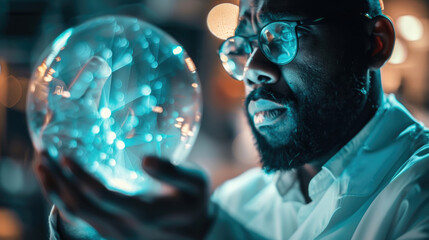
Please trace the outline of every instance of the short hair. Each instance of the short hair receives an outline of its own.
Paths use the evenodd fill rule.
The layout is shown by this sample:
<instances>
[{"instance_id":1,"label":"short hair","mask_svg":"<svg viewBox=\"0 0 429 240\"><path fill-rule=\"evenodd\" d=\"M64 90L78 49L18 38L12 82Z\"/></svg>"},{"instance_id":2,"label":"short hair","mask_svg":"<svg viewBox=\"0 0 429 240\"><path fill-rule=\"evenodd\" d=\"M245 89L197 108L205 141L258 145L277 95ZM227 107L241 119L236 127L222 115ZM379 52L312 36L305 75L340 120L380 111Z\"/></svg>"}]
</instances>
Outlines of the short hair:
<instances>
[{"instance_id":1,"label":"short hair","mask_svg":"<svg viewBox=\"0 0 429 240\"><path fill-rule=\"evenodd\" d=\"M287 5L294 9L295 5L297 10L310 15L319 16L323 13L326 15L338 13L339 14L362 13L368 14L372 17L374 17L382 14L383 6L383 0L300 0L289 1L287 0L269 0L264 2L269 9L285 9L281 6L287 2ZM239 2L246 3L250 3L250 5L257 6L264 1L258 0L242 0Z\"/></svg>"},{"instance_id":2,"label":"short hair","mask_svg":"<svg viewBox=\"0 0 429 240\"><path fill-rule=\"evenodd\" d=\"M366 13L373 17L376 16L381 15L383 10L383 0L326 0L329 1L329 6L338 6L332 10L336 11L340 13L343 12L345 13L352 12ZM319 0L321 3L324 2Z\"/></svg>"},{"instance_id":3,"label":"short hair","mask_svg":"<svg viewBox=\"0 0 429 240\"><path fill-rule=\"evenodd\" d=\"M364 6L364 12L369 14L371 16L376 16L381 15L383 10L384 10L384 4L383 0L363 0L365 1Z\"/></svg>"}]
</instances>

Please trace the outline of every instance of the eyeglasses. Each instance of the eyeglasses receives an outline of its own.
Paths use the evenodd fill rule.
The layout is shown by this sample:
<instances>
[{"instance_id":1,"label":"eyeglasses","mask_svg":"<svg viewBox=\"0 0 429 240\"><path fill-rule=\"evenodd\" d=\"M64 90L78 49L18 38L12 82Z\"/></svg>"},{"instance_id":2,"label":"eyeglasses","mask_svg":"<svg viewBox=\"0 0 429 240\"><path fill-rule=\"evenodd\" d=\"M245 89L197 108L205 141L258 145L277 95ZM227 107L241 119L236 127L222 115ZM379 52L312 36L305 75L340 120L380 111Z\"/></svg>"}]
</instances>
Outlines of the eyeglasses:
<instances>
[{"instance_id":1,"label":"eyeglasses","mask_svg":"<svg viewBox=\"0 0 429 240\"><path fill-rule=\"evenodd\" d=\"M235 79L240 81L244 79L245 68L256 44L254 44L257 39L259 48L268 60L276 64L285 65L293 61L297 54L299 42L298 39L300 35L297 30L298 26L312 25L324 23L333 18L331 17L323 17L315 19L309 19L298 21L287 21L285 20L272 22L266 25L260 30L258 34L249 37L239 36L239 35L228 38L220 46L218 53L223 66L228 74ZM368 14L364 14L365 17L371 19L371 18Z\"/></svg>"}]
</instances>

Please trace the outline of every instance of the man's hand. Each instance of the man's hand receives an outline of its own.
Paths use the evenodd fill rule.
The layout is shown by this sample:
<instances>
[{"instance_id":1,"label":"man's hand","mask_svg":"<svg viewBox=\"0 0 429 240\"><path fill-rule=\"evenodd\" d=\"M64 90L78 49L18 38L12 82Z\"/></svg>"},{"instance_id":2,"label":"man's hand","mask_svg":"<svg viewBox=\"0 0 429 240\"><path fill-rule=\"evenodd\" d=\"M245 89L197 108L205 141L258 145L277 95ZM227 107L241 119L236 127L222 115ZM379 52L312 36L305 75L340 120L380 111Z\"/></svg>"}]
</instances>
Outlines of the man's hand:
<instances>
[{"instance_id":1,"label":"man's hand","mask_svg":"<svg viewBox=\"0 0 429 240\"><path fill-rule=\"evenodd\" d=\"M71 159L63 157L59 163L44 152L35 164L35 170L47 196L60 210L63 224L70 224L64 216L78 217L91 225L99 234L108 239L202 239L210 225L209 200L209 188L204 174L200 171L176 166L167 161L153 157L148 157L144 159L142 166L147 173L156 179L172 187L172 191L168 194L160 196L128 196L109 190L98 181L87 173Z\"/></svg>"},{"instance_id":2,"label":"man's hand","mask_svg":"<svg viewBox=\"0 0 429 240\"><path fill-rule=\"evenodd\" d=\"M111 74L111 70L106 61L99 57L92 57L80 70L73 79L68 87L58 80L59 89L65 89L52 94L49 109L51 110L47 117L42 134L45 142L55 142L54 137L60 137L62 142L57 159L52 159L48 153L44 153L40 156L35 165L36 173L46 194L50 200L60 211L60 222L64 229L79 228L76 219L80 219L91 225L102 236L109 239L195 239L202 238L209 224L209 188L205 176L200 171L188 169L173 165L168 161L152 157L144 159L142 168L151 176L165 184L170 190L168 194L160 195L128 196L109 190L74 161L82 160L62 157L61 153L70 156L74 156L74 150L66 143L79 140L76 144L87 145L92 145L91 128L100 125L99 107L104 104L100 99L103 87ZM87 158L91 159L91 153L95 151L84 153ZM85 138L79 137L85 134Z\"/></svg>"}]
</instances>

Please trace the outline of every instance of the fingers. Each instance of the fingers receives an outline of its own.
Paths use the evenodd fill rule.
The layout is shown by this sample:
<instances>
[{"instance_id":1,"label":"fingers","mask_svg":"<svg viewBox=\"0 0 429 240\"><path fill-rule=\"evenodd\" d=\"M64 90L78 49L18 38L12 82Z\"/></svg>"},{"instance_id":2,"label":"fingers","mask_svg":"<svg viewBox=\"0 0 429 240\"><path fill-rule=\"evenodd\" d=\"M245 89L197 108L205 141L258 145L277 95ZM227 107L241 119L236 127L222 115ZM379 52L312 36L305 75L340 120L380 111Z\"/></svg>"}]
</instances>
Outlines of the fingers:
<instances>
[{"instance_id":1,"label":"fingers","mask_svg":"<svg viewBox=\"0 0 429 240\"><path fill-rule=\"evenodd\" d=\"M66 174L62 167L45 152L42 156L42 160L37 167L37 170L41 177L41 182L44 187L50 200L65 214L68 219L71 217L77 216L90 224L101 234L107 236L113 236L118 239L126 233L129 229L125 220L120 217L123 215L116 215L103 208L103 206L99 203L103 201L103 199L99 199L99 201L95 201L82 190L82 185L77 184L77 179L79 178L73 176L73 173ZM92 179L89 184L96 184L98 188L101 184Z\"/></svg>"},{"instance_id":2,"label":"fingers","mask_svg":"<svg viewBox=\"0 0 429 240\"><path fill-rule=\"evenodd\" d=\"M179 190L187 193L191 195L199 195L204 191L208 189L208 185L207 180L205 176L201 171L194 169L188 169L175 165L168 161L160 158L154 157L146 157L143 162L142 166L145 171L150 175L155 178L165 183L175 187Z\"/></svg>"},{"instance_id":3,"label":"fingers","mask_svg":"<svg viewBox=\"0 0 429 240\"><path fill-rule=\"evenodd\" d=\"M122 205L133 204L133 200L128 198L124 195L109 190L100 182L87 172L80 166L69 158L65 157L62 160L63 165L70 170L74 177L73 178L77 187L87 196L95 202L96 204L113 213L122 213L124 209L123 209ZM142 203L139 204L142 205Z\"/></svg>"},{"instance_id":4,"label":"fingers","mask_svg":"<svg viewBox=\"0 0 429 240\"><path fill-rule=\"evenodd\" d=\"M92 213L79 214L86 216L85 219L96 229L103 235L108 236L114 236L115 239L140 239L139 235L134 235L136 230L141 232L142 236L153 236L158 233L161 226L162 219L164 215L171 214L172 210L170 209L176 202L174 199L161 197L156 199L146 200L139 197L131 197L115 192L109 190L89 174L71 159L67 158L63 158L62 163L65 167L69 168L76 181L74 183L93 203L102 210L99 212L94 211ZM160 236L165 236L163 232Z\"/></svg>"},{"instance_id":5,"label":"fingers","mask_svg":"<svg viewBox=\"0 0 429 240\"><path fill-rule=\"evenodd\" d=\"M101 235L121 239L141 239L135 236L156 236L161 239L171 234L172 238L166 239L179 239L180 234L179 230L195 223L195 219L201 217L203 210L202 205L182 195L176 197L166 196L160 196L149 198L139 196L131 197L110 191L96 179L84 170L79 164L68 158L63 158L60 164L45 153L45 158L36 165L37 172L45 189L52 197L54 203L58 206L60 210L72 216L77 216L92 225ZM156 158L147 158L144 165L150 174L183 191L187 191L189 195L193 193L194 199L201 198L197 189L204 189L205 180L201 173L195 170L190 170L175 166L167 161Z\"/></svg>"},{"instance_id":6,"label":"fingers","mask_svg":"<svg viewBox=\"0 0 429 240\"><path fill-rule=\"evenodd\" d=\"M69 87L70 95L70 99L78 99L82 98L91 99L98 103L101 93L102 88L107 80L111 74L111 69L106 61L100 57L94 56L84 65L70 85Z\"/></svg>"},{"instance_id":7,"label":"fingers","mask_svg":"<svg viewBox=\"0 0 429 240\"><path fill-rule=\"evenodd\" d=\"M109 190L97 180L95 179L71 159L65 158L61 161L65 166L69 168L76 180L75 184L81 191L97 205L113 214L125 216L129 219L135 219L138 221L146 222L147 226L162 225L164 221L179 223L185 223L187 218L189 218L189 212L193 212L193 208L197 207L194 203L194 199L199 199L204 189L205 181L201 173L194 170L189 170L174 166L169 162L161 160L157 158L152 161L162 161L160 167L159 171L165 170L166 172L158 175L162 179L166 180L165 182L176 187L181 191L185 191L189 195L193 196L192 199L181 196L174 197L170 196L151 196L147 194L140 196L131 197ZM170 172L173 176L168 176Z\"/></svg>"},{"instance_id":8,"label":"fingers","mask_svg":"<svg viewBox=\"0 0 429 240\"><path fill-rule=\"evenodd\" d=\"M165 199L146 196L132 197L108 190L105 186L79 166L79 165L72 160L66 157L61 161L72 173L76 181L74 182L79 189L99 206L113 214L129 215L130 219L139 209L145 209L144 213L140 214L142 218L151 218L155 217L155 214L159 209L158 205L167 206L172 204L165 204L166 200L171 202L171 199ZM157 211L151 211L155 209Z\"/></svg>"},{"instance_id":9,"label":"fingers","mask_svg":"<svg viewBox=\"0 0 429 240\"><path fill-rule=\"evenodd\" d=\"M65 166L69 168L76 177L78 179L83 182L84 182L88 185L94 186L94 188L97 188L103 191L107 191L107 189L97 180L89 174L76 163L72 160L70 158L64 157L63 156L62 161L62 162Z\"/></svg>"},{"instance_id":10,"label":"fingers","mask_svg":"<svg viewBox=\"0 0 429 240\"><path fill-rule=\"evenodd\" d=\"M61 159L61 166L49 157L48 161L55 175L58 184L61 184L61 193L63 197L70 195L70 198L77 201L77 204L86 205L78 208L87 208L87 206L95 206L90 209L95 211L96 209L105 207L104 201L108 203L113 193L106 189L104 185L88 173L80 166L72 160L63 156ZM72 200L63 199L73 204Z\"/></svg>"},{"instance_id":11,"label":"fingers","mask_svg":"<svg viewBox=\"0 0 429 240\"><path fill-rule=\"evenodd\" d=\"M53 195L57 193L57 187L55 181L49 173L45 166L41 164L37 164L35 168L36 175L38 176L39 181L42 186L42 188L46 197L47 197L51 204L55 204L56 203L53 197Z\"/></svg>"},{"instance_id":12,"label":"fingers","mask_svg":"<svg viewBox=\"0 0 429 240\"><path fill-rule=\"evenodd\" d=\"M53 201L57 204L63 204L66 208L61 210L66 210L73 214L84 212L89 209L92 211L97 211L98 207L91 202L83 193L76 184L76 180L72 177L70 172L68 173L60 166L58 162L50 157L48 153L42 153L42 160L39 168L47 181L49 190L54 190L47 195L51 195L52 193L60 198L60 203L57 201ZM53 183L51 188L49 188L49 183Z\"/></svg>"}]
</instances>

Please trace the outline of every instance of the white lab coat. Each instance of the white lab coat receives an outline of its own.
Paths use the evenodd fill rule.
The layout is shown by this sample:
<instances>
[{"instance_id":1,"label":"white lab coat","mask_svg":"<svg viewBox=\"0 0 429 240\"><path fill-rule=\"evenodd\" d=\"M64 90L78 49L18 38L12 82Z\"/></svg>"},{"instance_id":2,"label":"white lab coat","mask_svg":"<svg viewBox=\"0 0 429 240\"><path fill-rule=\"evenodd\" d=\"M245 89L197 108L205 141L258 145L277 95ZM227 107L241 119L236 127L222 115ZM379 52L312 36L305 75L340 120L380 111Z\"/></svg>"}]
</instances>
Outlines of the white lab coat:
<instances>
[{"instance_id":1,"label":"white lab coat","mask_svg":"<svg viewBox=\"0 0 429 240\"><path fill-rule=\"evenodd\" d=\"M386 98L384 103L373 118L360 132L323 166L321 171L309 182L309 194L313 202L306 204L297 179L295 171L281 172L269 175L258 169L252 169L240 176L227 182L214 193L212 199L221 209L206 239L360 239L364 240L379 239L429 239L429 131L413 119L406 109L391 95Z\"/></svg>"}]
</instances>

